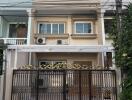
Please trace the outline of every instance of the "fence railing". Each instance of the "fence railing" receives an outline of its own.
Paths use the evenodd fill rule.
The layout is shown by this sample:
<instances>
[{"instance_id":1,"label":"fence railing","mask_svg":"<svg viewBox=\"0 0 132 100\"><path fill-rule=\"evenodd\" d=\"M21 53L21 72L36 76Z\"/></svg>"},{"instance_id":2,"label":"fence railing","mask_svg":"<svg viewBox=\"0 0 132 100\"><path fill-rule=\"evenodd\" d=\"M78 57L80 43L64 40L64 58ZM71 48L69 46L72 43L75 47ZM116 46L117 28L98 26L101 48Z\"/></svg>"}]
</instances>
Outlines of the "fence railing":
<instances>
[{"instance_id":1,"label":"fence railing","mask_svg":"<svg viewBox=\"0 0 132 100\"><path fill-rule=\"evenodd\" d=\"M27 38L0 38L3 39L5 44L14 45L26 45L27 43Z\"/></svg>"},{"instance_id":2,"label":"fence railing","mask_svg":"<svg viewBox=\"0 0 132 100\"><path fill-rule=\"evenodd\" d=\"M56 69L58 70L15 70L13 71L12 90L12 100L117 100L116 81L116 74L114 70L60 70Z\"/></svg>"}]
</instances>

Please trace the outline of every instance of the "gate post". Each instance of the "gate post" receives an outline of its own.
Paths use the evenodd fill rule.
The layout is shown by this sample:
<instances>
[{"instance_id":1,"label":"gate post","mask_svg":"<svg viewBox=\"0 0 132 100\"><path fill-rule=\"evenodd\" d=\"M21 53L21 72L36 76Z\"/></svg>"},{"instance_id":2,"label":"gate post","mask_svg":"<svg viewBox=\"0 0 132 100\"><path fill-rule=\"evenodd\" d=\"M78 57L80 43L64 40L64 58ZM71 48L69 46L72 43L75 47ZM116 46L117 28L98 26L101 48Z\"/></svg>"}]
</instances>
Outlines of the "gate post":
<instances>
[{"instance_id":1,"label":"gate post","mask_svg":"<svg viewBox=\"0 0 132 100\"><path fill-rule=\"evenodd\" d=\"M63 73L63 100L66 100L66 70L64 70Z\"/></svg>"},{"instance_id":2,"label":"gate post","mask_svg":"<svg viewBox=\"0 0 132 100\"><path fill-rule=\"evenodd\" d=\"M79 70L79 100L81 100L82 93L80 92L82 92L81 89L82 89L81 86L81 70Z\"/></svg>"},{"instance_id":3,"label":"gate post","mask_svg":"<svg viewBox=\"0 0 132 100\"><path fill-rule=\"evenodd\" d=\"M36 73L37 71L37 75L36 79L37 77L36 82L36 100L38 100L38 98L39 92L38 94L39 90L39 82L38 84L39 78L39 69L37 69Z\"/></svg>"},{"instance_id":4,"label":"gate post","mask_svg":"<svg viewBox=\"0 0 132 100\"><path fill-rule=\"evenodd\" d=\"M92 98L92 92L91 94L92 91L91 86L92 86L91 82L92 78L92 74L90 69L89 71L89 76L88 74L89 82L89 100L92 100L91 96Z\"/></svg>"}]
</instances>

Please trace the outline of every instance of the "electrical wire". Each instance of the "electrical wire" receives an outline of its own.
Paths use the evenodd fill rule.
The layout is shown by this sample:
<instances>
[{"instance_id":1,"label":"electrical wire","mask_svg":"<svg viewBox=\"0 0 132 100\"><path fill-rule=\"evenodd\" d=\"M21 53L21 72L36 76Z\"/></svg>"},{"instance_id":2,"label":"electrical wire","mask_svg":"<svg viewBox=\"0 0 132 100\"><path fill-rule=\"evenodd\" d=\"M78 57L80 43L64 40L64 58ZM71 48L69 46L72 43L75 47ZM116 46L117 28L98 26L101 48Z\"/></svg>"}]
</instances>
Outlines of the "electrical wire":
<instances>
[{"instance_id":1,"label":"electrical wire","mask_svg":"<svg viewBox=\"0 0 132 100\"><path fill-rule=\"evenodd\" d=\"M60 7L64 7L65 2L63 5L63 3L59 5L57 5L55 6L54 3L45 3L48 2L52 2L50 1L41 1L35 2L37 1L30 2L30 0L23 2L18 2L8 3L4 3L4 4L10 4L7 6L0 6L0 8L13 7L22 8L29 7L30 9L30 6L24 6L24 4L31 3L33 3L32 8L35 8L36 6L41 7L39 6L43 6L43 8L51 10L52 9L59 8ZM113 4L116 2L109 2L109 0L107 1L100 5L100 6L105 8L106 9L110 9L114 10L114 9L116 5L117 4ZM13 14L11 15L7 14L3 15L1 14L0 16L12 16L27 17L39 17L47 15L45 14L40 14L32 16L24 15L18 14L20 15L15 14L14 16ZM74 5L73 4L69 5L67 3L66 7L71 8L70 6ZM124 2L123 3L122 7L123 6L126 6L126 5L128 2ZM60 15L70 15L68 14L57 14ZM50 15L56 15L54 14L47 14ZM54 6L54 7L51 7L51 5ZM124 4L125 3L127 3L125 5ZM97 12L98 14L100 13L98 12ZM70 1L72 0L67 0ZM3 3L1 3L0 4L3 4ZM85 6L88 7L90 6ZM75 14L78 15L80 14ZM21 3L21 7L20 5ZM85 5L87 5L86 3ZM87 13L86 15L88 15ZM91 6L91 3L90 4Z\"/></svg>"}]
</instances>

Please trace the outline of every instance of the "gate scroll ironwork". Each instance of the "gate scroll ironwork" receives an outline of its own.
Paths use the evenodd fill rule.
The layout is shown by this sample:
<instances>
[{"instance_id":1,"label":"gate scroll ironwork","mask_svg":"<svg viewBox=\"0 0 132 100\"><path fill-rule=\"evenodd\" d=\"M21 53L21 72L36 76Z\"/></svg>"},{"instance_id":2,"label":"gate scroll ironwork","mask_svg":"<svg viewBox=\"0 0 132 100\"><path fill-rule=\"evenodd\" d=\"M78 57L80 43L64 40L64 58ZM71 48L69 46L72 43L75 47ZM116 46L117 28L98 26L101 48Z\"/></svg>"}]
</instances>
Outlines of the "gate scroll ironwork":
<instances>
[{"instance_id":1,"label":"gate scroll ironwork","mask_svg":"<svg viewBox=\"0 0 132 100\"><path fill-rule=\"evenodd\" d=\"M12 88L12 92L11 99L14 100L106 100L117 100L116 85L116 74L114 70L102 70L74 69L28 69L19 69L13 71Z\"/></svg>"}]
</instances>

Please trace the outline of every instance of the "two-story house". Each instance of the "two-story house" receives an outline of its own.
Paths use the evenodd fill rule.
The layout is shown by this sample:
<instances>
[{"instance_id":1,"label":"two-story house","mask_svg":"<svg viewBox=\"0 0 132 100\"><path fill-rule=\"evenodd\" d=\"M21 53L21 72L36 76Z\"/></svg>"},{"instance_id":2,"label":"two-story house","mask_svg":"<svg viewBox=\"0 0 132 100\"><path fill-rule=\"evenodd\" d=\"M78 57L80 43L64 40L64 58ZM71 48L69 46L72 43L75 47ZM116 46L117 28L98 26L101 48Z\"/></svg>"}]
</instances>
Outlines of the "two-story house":
<instances>
[{"instance_id":1,"label":"two-story house","mask_svg":"<svg viewBox=\"0 0 132 100\"><path fill-rule=\"evenodd\" d=\"M98 97L101 100L107 99L112 100L117 100L116 89L116 78L114 69L110 73L108 69L114 68L112 66L112 57L113 49L112 45L106 45L105 33L104 26L104 16L105 10L101 9L101 4L100 0L82 0L81 2L78 0L36 0L32 1L16 2L3 5L0 8L0 36L8 46L4 52L5 56L4 68L5 72L1 79L1 87L3 86L4 90L3 91L4 97L3 95L4 100L56 100L60 99L60 100L68 98L72 100L81 100L85 100L89 97L89 100L97 100ZM47 69L55 69L59 68L57 72L51 71L47 74L43 72L35 75L36 71L32 73L32 71L40 69L44 70ZM59 71L68 69L71 69L64 74ZM78 74L80 73L72 70L80 70L81 70L83 74ZM20 73L16 70L23 70ZM42 89L39 85L44 86ZM56 92L61 94L55 95ZM26 70L31 72L23 72ZM39 80L36 83L36 79ZM70 83L67 83L69 79ZM38 86L36 89L36 85ZM62 66L67 65L64 67ZM68 92L67 94L66 89ZM47 75L50 74L50 76Z\"/></svg>"}]
</instances>

